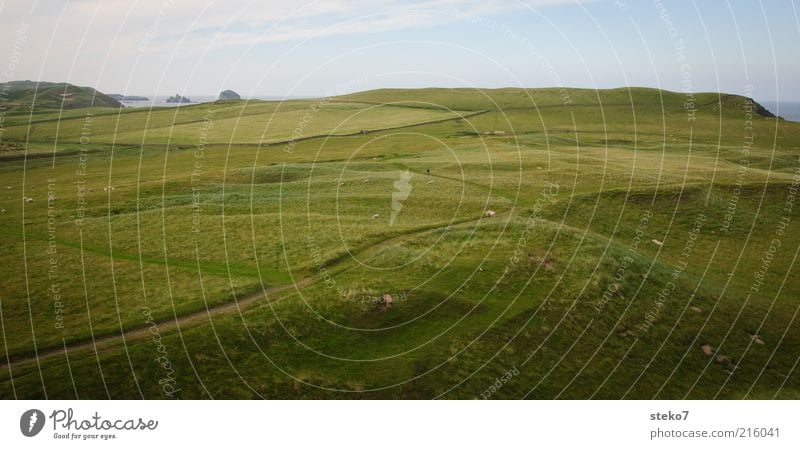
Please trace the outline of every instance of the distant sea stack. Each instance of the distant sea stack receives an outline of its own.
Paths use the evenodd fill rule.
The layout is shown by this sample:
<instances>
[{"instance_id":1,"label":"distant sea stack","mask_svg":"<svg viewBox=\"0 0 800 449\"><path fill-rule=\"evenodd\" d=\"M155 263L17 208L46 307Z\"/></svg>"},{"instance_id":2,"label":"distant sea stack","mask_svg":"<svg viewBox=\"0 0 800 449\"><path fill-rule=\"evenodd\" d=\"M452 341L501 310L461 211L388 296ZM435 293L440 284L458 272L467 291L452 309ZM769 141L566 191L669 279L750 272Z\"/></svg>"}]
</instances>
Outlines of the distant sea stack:
<instances>
[{"instance_id":1,"label":"distant sea stack","mask_svg":"<svg viewBox=\"0 0 800 449\"><path fill-rule=\"evenodd\" d=\"M219 95L218 101L235 100L240 100L241 98L239 94L234 91L230 90L223 90Z\"/></svg>"},{"instance_id":2,"label":"distant sea stack","mask_svg":"<svg viewBox=\"0 0 800 449\"><path fill-rule=\"evenodd\" d=\"M192 100L179 94L175 94L175 95L166 99L167 104L168 103L192 103Z\"/></svg>"}]
</instances>

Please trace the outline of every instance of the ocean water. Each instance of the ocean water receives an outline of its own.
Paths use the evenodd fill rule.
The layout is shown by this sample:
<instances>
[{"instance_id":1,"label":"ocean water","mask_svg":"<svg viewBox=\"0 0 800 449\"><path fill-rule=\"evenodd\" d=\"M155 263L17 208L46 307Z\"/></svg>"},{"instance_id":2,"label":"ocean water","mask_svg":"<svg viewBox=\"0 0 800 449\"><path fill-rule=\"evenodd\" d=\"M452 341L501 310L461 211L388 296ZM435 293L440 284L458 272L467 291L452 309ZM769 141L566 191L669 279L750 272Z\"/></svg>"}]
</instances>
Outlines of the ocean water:
<instances>
[{"instance_id":1,"label":"ocean water","mask_svg":"<svg viewBox=\"0 0 800 449\"><path fill-rule=\"evenodd\" d=\"M788 121L800 122L800 101L761 101L760 104L774 114L779 116Z\"/></svg>"},{"instance_id":2,"label":"ocean water","mask_svg":"<svg viewBox=\"0 0 800 449\"><path fill-rule=\"evenodd\" d=\"M181 105L178 103L167 103L166 99L172 95L156 96L142 95L150 100L148 101L120 101L126 107L153 107L176 106ZM216 100L217 96L201 95L196 96L184 95L193 101L190 103L182 103L183 105L187 105L199 103L211 102Z\"/></svg>"},{"instance_id":3,"label":"ocean water","mask_svg":"<svg viewBox=\"0 0 800 449\"><path fill-rule=\"evenodd\" d=\"M173 95L159 95L155 96L145 95L140 95L148 98L148 101L122 101L121 103L126 107L132 107L136 108L143 107L172 107L181 105L189 105L216 101L218 97L217 95L183 95L191 100L191 103L166 103L166 99ZM250 99L269 100L279 100L284 99L284 97L274 96L254 96ZM310 98L305 96L286 97L285 99L297 99Z\"/></svg>"}]
</instances>

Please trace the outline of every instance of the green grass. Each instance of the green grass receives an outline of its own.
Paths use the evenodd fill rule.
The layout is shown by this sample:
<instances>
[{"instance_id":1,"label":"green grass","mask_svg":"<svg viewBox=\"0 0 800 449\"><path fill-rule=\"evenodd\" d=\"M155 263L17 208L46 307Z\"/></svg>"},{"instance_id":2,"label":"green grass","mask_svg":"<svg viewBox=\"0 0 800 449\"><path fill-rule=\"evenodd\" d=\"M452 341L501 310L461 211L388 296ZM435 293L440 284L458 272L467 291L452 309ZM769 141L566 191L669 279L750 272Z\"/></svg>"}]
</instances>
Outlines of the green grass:
<instances>
[{"instance_id":1,"label":"green grass","mask_svg":"<svg viewBox=\"0 0 800 449\"><path fill-rule=\"evenodd\" d=\"M5 83L0 83L0 109L22 115L34 115L38 116L43 112L50 112L54 109L61 110L70 110L94 107L99 108L118 108L122 107L121 103L107 95L88 87L81 87L66 83L58 83L23 81L13 81Z\"/></svg>"},{"instance_id":2,"label":"green grass","mask_svg":"<svg viewBox=\"0 0 800 449\"><path fill-rule=\"evenodd\" d=\"M520 370L492 398L800 398L798 379L800 280L794 270L800 224L790 196L800 162L800 124L755 115L749 131L747 98L696 93L693 122L684 106L686 95L650 89L503 89L480 91L461 89L377 90L324 100L231 102L138 110L86 109L7 115L0 157L0 310L2 314L0 398L164 398L165 368L156 363L157 345L146 334L145 306L156 322L181 398L476 398L513 365ZM411 189L391 225L393 196L406 169ZM384 292L396 297L390 308L373 303ZM666 287L669 296L654 315L654 301ZM703 353L705 343L714 347L713 357ZM706 218L698 232L692 232L700 216Z\"/></svg>"}]
</instances>

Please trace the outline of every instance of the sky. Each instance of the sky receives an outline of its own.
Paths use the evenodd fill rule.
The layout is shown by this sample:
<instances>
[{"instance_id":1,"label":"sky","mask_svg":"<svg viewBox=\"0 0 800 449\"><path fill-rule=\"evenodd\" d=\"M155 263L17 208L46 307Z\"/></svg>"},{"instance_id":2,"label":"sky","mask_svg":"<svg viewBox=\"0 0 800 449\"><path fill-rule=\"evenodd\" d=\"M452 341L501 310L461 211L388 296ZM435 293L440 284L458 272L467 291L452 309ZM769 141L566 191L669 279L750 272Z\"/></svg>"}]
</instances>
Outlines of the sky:
<instances>
[{"instance_id":1,"label":"sky","mask_svg":"<svg viewBox=\"0 0 800 449\"><path fill-rule=\"evenodd\" d=\"M385 87L572 87L605 88L641 85L677 91L745 93L759 100L800 101L800 5L788 0L580 0L261 0L0 0L0 81L23 79L66 82L98 88L101 92L134 95L212 95L229 88L244 96L320 96Z\"/></svg>"}]
</instances>

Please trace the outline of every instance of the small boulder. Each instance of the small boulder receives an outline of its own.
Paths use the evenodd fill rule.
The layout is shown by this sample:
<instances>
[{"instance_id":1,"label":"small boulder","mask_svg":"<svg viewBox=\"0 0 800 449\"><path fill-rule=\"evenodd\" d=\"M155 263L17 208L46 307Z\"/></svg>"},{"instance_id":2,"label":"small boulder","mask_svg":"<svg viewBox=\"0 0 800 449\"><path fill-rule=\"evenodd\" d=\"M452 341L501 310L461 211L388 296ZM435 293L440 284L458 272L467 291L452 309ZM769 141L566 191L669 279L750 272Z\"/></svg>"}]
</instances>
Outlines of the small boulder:
<instances>
[{"instance_id":1,"label":"small boulder","mask_svg":"<svg viewBox=\"0 0 800 449\"><path fill-rule=\"evenodd\" d=\"M660 247L661 246L663 245L663 242L656 239L652 239L651 242Z\"/></svg>"},{"instance_id":2,"label":"small boulder","mask_svg":"<svg viewBox=\"0 0 800 449\"><path fill-rule=\"evenodd\" d=\"M485 216L491 218L495 216L496 214L496 212L492 210L488 210L485 212Z\"/></svg>"}]
</instances>

